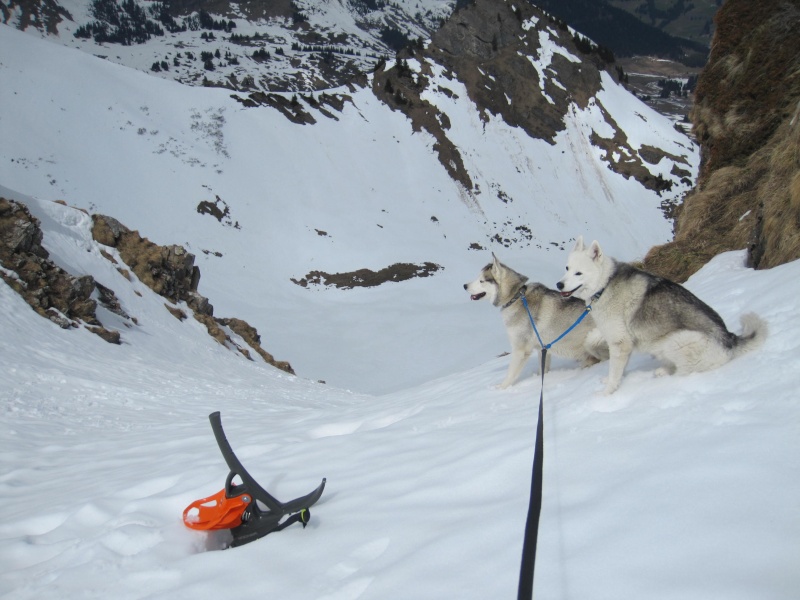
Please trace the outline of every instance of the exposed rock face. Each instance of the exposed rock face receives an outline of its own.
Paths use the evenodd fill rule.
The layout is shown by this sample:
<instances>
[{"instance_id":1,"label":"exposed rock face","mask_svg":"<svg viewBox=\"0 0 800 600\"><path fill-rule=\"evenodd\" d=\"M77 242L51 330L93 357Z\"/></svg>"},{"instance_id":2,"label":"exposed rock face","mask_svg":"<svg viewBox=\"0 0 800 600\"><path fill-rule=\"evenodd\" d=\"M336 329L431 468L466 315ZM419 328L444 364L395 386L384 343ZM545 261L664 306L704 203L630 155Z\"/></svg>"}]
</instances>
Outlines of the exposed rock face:
<instances>
[{"instance_id":1,"label":"exposed rock face","mask_svg":"<svg viewBox=\"0 0 800 600\"><path fill-rule=\"evenodd\" d=\"M291 278L292 282L303 287L314 285L334 286L340 289L351 289L357 287L375 287L387 282L399 282L414 278L431 276L444 267L431 262L426 262L422 264L402 263L395 263L376 272L365 268L350 272L332 274L319 271L312 271L300 280Z\"/></svg>"},{"instance_id":2,"label":"exposed rock face","mask_svg":"<svg viewBox=\"0 0 800 600\"><path fill-rule=\"evenodd\" d=\"M199 270L194 264L194 256L179 245L159 246L145 238L141 237L137 231L132 231L115 219L102 215L92 215L93 225L92 234L95 241L117 249L122 259L143 283L160 295L174 302L185 301L194 311L204 314L213 315L213 308L206 298L197 293L200 276Z\"/></svg>"},{"instance_id":3,"label":"exposed rock face","mask_svg":"<svg viewBox=\"0 0 800 600\"><path fill-rule=\"evenodd\" d=\"M256 329L246 322L240 319L232 318L222 318L217 321L222 325L228 327L232 331L244 339L248 344L252 348L261 356L264 361L276 367L294 375L294 371L289 362L283 361L278 361L261 347L261 338ZM241 348L239 350L249 358L249 354Z\"/></svg>"},{"instance_id":4,"label":"exposed rock face","mask_svg":"<svg viewBox=\"0 0 800 600\"><path fill-rule=\"evenodd\" d=\"M121 338L119 331L106 329L96 316L97 300L107 309L136 325L136 320L124 311L113 290L96 282L91 276L74 277L49 260L48 252L41 244L43 237L39 222L23 204L0 197L0 277L24 298L36 312L64 328L76 328L83 322L87 329L109 342L120 344ZM196 292L200 274L194 263L194 256L179 245L159 246L140 236L111 217L93 214L93 238L101 244L116 248L123 260L143 283L173 303L184 301L193 309L195 318L205 325L210 335L222 344L252 360L249 351L232 340L225 329L238 335L266 362L289 373L295 373L288 362L278 361L260 346L260 337L256 329L240 319L217 319L213 317L213 308L206 298ZM170 313L181 321L188 316L180 308L165 304ZM118 270L129 279L129 273L118 265ZM102 252L107 259L117 262L110 254Z\"/></svg>"},{"instance_id":5,"label":"exposed rock face","mask_svg":"<svg viewBox=\"0 0 800 600\"><path fill-rule=\"evenodd\" d=\"M486 122L492 116L500 118L509 125L524 130L529 136L554 143L556 135L566 128L565 121L571 107L586 108L590 102L596 102L614 133L611 138L594 137L591 142L605 151L604 157L610 169L657 191L670 188L671 183L654 177L647 168L646 161L630 144L625 134L595 98L601 86L601 71L607 68L605 60L611 58L607 52L587 42L579 46L564 23L550 17L531 4L491 0L475 0L454 13L432 37L428 47L417 46L400 51L396 65L389 69L379 64L373 79L373 92L391 107L408 115L416 131L425 129L437 140L434 146L444 169L467 190L473 190L473 182L457 147L449 138L450 119L422 96L435 84L432 65L442 65L447 76L462 82ZM549 52L549 44L558 44L565 52ZM419 70L408 68L411 61L419 62ZM673 157L683 164L688 168L685 158ZM437 92L453 94L439 86Z\"/></svg>"},{"instance_id":6,"label":"exposed rock face","mask_svg":"<svg viewBox=\"0 0 800 600\"><path fill-rule=\"evenodd\" d=\"M81 322L86 323L90 331L113 343L120 343L119 332L105 330L96 316L97 303L92 297L97 285L91 276L74 277L49 260L49 254L41 245L43 236L38 219L32 216L25 206L14 201L0 198L0 277L21 295L36 312L65 329L79 326Z\"/></svg>"},{"instance_id":7,"label":"exposed rock face","mask_svg":"<svg viewBox=\"0 0 800 600\"><path fill-rule=\"evenodd\" d=\"M0 248L4 253L4 258L13 254L30 254L45 259L49 257L48 253L41 245L43 235L39 227L39 221L31 215L26 207L14 201L0 198Z\"/></svg>"},{"instance_id":8,"label":"exposed rock face","mask_svg":"<svg viewBox=\"0 0 800 600\"><path fill-rule=\"evenodd\" d=\"M691 117L702 152L702 164L697 187L685 200L677 218L674 242L651 250L645 262L645 267L682 282L715 255L724 251L747 248L750 267L766 268L800 258L800 76L800 3L796 0L766 0L756 3L745 0L727 0L715 17L717 26L708 63L699 78Z\"/></svg>"},{"instance_id":9,"label":"exposed rock face","mask_svg":"<svg viewBox=\"0 0 800 600\"><path fill-rule=\"evenodd\" d=\"M7 23L14 17L17 29L24 30L30 26L43 30L52 35L58 35L58 25L64 19L72 20L70 13L55 0L11 0L5 3L0 3L0 14L3 23Z\"/></svg>"},{"instance_id":10,"label":"exposed rock face","mask_svg":"<svg viewBox=\"0 0 800 600\"><path fill-rule=\"evenodd\" d=\"M211 336L221 344L237 351L252 360L249 352L231 339L223 328L227 327L241 337L268 363L289 373L295 373L287 361L278 361L260 346L260 337L255 328L240 319L218 319L213 316L213 307L206 298L197 292L200 276L199 268L194 265L195 256L180 245L160 246L140 236L137 231L132 231L115 219L102 215L93 215L92 235L97 242L117 249L120 257L142 282L154 291L174 303L183 301L193 310L195 319L204 325ZM165 305L171 314L180 320L185 320L186 314L177 307Z\"/></svg>"},{"instance_id":11,"label":"exposed rock face","mask_svg":"<svg viewBox=\"0 0 800 600\"><path fill-rule=\"evenodd\" d=\"M583 108L600 87L599 65L590 61L572 62L560 53L553 56L549 68L556 73L563 86L556 85L554 79L539 71L528 57L536 56L541 47L539 32L547 28L557 33L559 43L575 55L579 55L567 30L529 4L478 0L472 5L455 13L432 38L432 54L439 63L452 70L466 86L474 103L489 113L501 116L508 125L523 128L530 136L552 141L555 134L564 129L564 117L572 99ZM533 28L524 24L532 18L537 22ZM542 80L544 89L538 84Z\"/></svg>"}]
</instances>

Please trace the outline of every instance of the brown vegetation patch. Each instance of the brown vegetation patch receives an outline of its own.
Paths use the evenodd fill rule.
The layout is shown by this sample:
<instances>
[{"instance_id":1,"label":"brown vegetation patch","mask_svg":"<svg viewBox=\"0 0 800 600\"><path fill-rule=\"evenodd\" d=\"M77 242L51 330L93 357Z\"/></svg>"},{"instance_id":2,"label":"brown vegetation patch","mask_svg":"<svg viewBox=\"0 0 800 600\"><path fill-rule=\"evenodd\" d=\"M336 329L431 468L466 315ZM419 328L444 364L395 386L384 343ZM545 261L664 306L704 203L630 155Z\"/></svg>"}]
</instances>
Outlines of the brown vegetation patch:
<instances>
[{"instance_id":1,"label":"brown vegetation patch","mask_svg":"<svg viewBox=\"0 0 800 600\"><path fill-rule=\"evenodd\" d=\"M291 279L292 282L303 287L314 285L332 286L342 289L351 289L357 287L375 287L387 282L398 282L418 277L429 277L444 267L431 262L426 262L422 264L402 263L395 263L376 272L365 268L350 272L329 274L321 271L311 271L302 279Z\"/></svg>"},{"instance_id":2,"label":"brown vegetation patch","mask_svg":"<svg viewBox=\"0 0 800 600\"><path fill-rule=\"evenodd\" d=\"M209 215L217 219L221 224L232 227L236 229L241 229L238 221L233 221L230 216L230 206L216 194L214 203L206 200L200 202L196 209L199 214Z\"/></svg>"},{"instance_id":3,"label":"brown vegetation patch","mask_svg":"<svg viewBox=\"0 0 800 600\"><path fill-rule=\"evenodd\" d=\"M166 303L164 305L167 310L176 318L181 322L187 319L187 315L184 311L179 308Z\"/></svg>"},{"instance_id":4,"label":"brown vegetation patch","mask_svg":"<svg viewBox=\"0 0 800 600\"><path fill-rule=\"evenodd\" d=\"M245 98L235 94L230 97L247 107L268 106L276 109L288 119L295 124L313 124L317 122L309 113L305 111L303 106L294 95L290 100L283 95L272 93L266 93L259 91L250 94Z\"/></svg>"},{"instance_id":5,"label":"brown vegetation patch","mask_svg":"<svg viewBox=\"0 0 800 600\"><path fill-rule=\"evenodd\" d=\"M749 266L766 268L800 258L800 93L800 55L797 51L797 32L800 28L800 6L796 3L768 0L754 4L742 0L728 0L716 15L717 27L709 62L699 78L692 118L702 154L701 170L697 186L677 213L674 242L652 249L644 261L647 269L682 282L719 252L747 248Z\"/></svg>"},{"instance_id":6,"label":"brown vegetation patch","mask_svg":"<svg viewBox=\"0 0 800 600\"><path fill-rule=\"evenodd\" d=\"M295 94L288 98L285 94L267 93L260 91L256 91L251 93L245 98L235 94L230 97L247 107L268 106L277 110L293 123L298 124L313 124L317 122L313 115L307 111L301 99L308 105L327 118L339 119L334 113L342 111L346 102L352 103L352 98L344 93L335 95L326 93L317 94L299 95Z\"/></svg>"},{"instance_id":7,"label":"brown vegetation patch","mask_svg":"<svg viewBox=\"0 0 800 600\"><path fill-rule=\"evenodd\" d=\"M671 190L673 182L665 179L660 174L655 176L647 169L642 160L644 156L640 157L641 151L637 153L629 146L627 137L622 130L618 129L614 123L615 136L611 138L604 138L593 131L590 136L590 142L605 152L601 157L611 170L627 178L632 178L639 182L642 186L658 193ZM645 153L650 159L651 164L656 164L668 153L662 152L658 159L654 160L656 152ZM613 123L612 119L606 113L606 119Z\"/></svg>"}]
</instances>

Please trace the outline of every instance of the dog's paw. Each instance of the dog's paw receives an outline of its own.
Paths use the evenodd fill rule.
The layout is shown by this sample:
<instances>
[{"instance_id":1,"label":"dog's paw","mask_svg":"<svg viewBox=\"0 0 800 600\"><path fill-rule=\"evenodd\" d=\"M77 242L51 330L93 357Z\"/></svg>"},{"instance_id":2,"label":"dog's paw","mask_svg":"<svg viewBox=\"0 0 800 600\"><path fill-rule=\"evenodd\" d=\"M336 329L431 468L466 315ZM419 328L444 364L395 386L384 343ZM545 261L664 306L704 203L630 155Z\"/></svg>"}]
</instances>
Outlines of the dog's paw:
<instances>
[{"instance_id":1,"label":"dog's paw","mask_svg":"<svg viewBox=\"0 0 800 600\"><path fill-rule=\"evenodd\" d=\"M604 389L602 393L606 396L612 395L613 393L617 391L620 386L620 382L611 382L604 378L603 382L605 385Z\"/></svg>"},{"instance_id":2,"label":"dog's paw","mask_svg":"<svg viewBox=\"0 0 800 600\"><path fill-rule=\"evenodd\" d=\"M654 373L656 377L661 377L670 375L674 375L676 373L676 369L674 365L663 365L656 369Z\"/></svg>"}]
</instances>

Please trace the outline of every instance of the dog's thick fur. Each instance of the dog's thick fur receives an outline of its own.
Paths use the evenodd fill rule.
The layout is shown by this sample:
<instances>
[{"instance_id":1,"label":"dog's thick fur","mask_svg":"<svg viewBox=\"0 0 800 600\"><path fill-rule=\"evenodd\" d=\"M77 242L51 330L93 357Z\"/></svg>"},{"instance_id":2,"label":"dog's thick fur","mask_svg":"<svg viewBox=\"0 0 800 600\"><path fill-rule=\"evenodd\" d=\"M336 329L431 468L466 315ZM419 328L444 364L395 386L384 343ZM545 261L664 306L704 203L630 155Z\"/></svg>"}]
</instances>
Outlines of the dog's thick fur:
<instances>
[{"instance_id":1,"label":"dog's thick fur","mask_svg":"<svg viewBox=\"0 0 800 600\"><path fill-rule=\"evenodd\" d=\"M619 388L628 359L634 349L654 355L665 365L657 370L657 375L705 371L721 366L732 359L761 345L767 336L767 324L755 314L749 313L741 317L743 332L738 336L729 332L723 320L716 312L681 285L646 272L607 256L595 240L587 249L580 236L567 261L567 272L557 285L563 297L579 298L592 306L592 314L598 329L608 344L610 353L609 374L604 392L609 395Z\"/></svg>"},{"instance_id":2,"label":"dog's thick fur","mask_svg":"<svg viewBox=\"0 0 800 600\"><path fill-rule=\"evenodd\" d=\"M463 285L473 300L487 299L495 306L500 307L503 319L512 350L507 375L499 387L504 389L516 382L524 366L534 349L538 349L541 363L541 347L532 327L528 314L521 300L521 294L525 296L530 311L543 342L550 343L570 327L584 311L584 304L576 299L562 299L559 293L539 283L527 283L529 279L503 264L493 254L493 262L486 266L475 281ZM545 371L549 368L550 353L580 361L584 367L608 358L608 348L596 330L590 315L587 315L577 327L550 348L545 360Z\"/></svg>"}]
</instances>

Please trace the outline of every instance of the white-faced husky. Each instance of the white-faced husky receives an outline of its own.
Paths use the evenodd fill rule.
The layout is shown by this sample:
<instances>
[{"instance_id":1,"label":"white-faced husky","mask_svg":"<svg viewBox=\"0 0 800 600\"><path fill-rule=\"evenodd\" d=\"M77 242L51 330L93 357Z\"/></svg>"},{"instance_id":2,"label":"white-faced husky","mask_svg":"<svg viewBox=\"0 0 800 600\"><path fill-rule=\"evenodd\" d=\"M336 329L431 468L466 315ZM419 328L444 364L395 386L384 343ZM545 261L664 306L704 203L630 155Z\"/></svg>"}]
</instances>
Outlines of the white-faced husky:
<instances>
[{"instance_id":1,"label":"white-faced husky","mask_svg":"<svg viewBox=\"0 0 800 600\"><path fill-rule=\"evenodd\" d=\"M499 387L503 390L514 383L534 349L542 350L527 312L521 300L523 294L543 342L547 345L567 330L584 312L584 304L576 299L563 300L558 292L538 283L528 283L528 278L501 263L493 254L493 262L486 266L475 281L463 285L473 300L486 299L500 308L512 350L507 375ZM551 347L546 358L545 371L549 368L550 353L580 361L584 367L608 358L607 346L595 329L591 316L587 315L571 332Z\"/></svg>"},{"instance_id":2,"label":"white-faced husky","mask_svg":"<svg viewBox=\"0 0 800 600\"><path fill-rule=\"evenodd\" d=\"M605 393L612 394L619 386L628 360L633 349L652 354L665 365L657 370L656 375L698 372L715 368L763 343L767 335L767 324L755 314L749 313L741 317L743 332L738 336L728 331L723 319L711 308L682 286L614 259L604 254L596 240L587 248L580 236L568 258L565 276L558 282L557 287L565 298L577 297L592 306L592 314L598 329L609 345L610 361Z\"/></svg>"}]
</instances>

